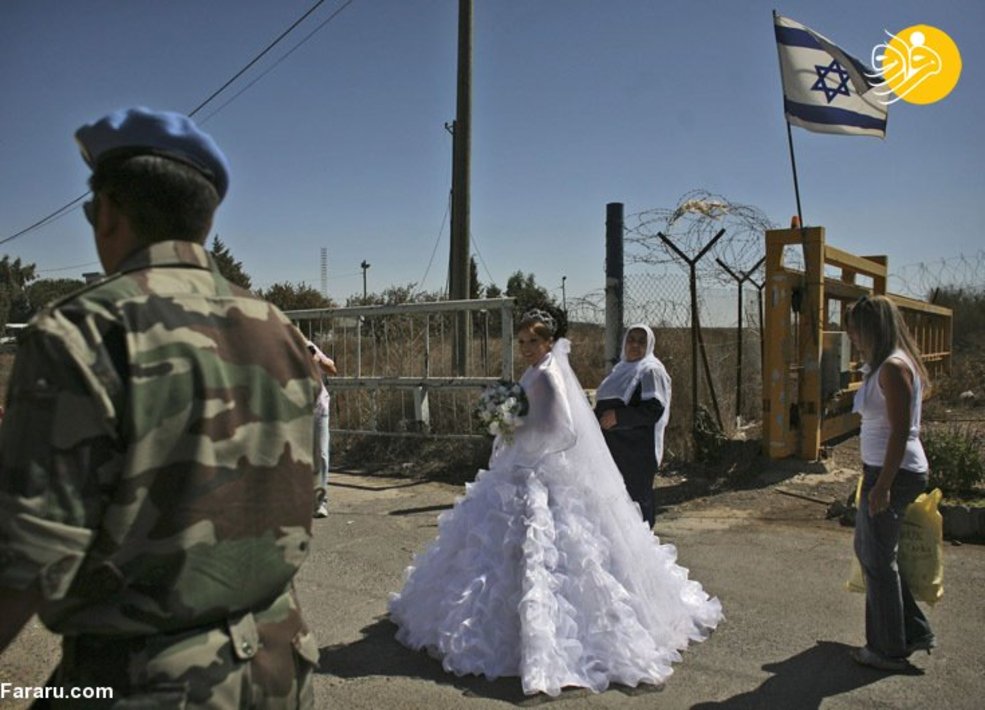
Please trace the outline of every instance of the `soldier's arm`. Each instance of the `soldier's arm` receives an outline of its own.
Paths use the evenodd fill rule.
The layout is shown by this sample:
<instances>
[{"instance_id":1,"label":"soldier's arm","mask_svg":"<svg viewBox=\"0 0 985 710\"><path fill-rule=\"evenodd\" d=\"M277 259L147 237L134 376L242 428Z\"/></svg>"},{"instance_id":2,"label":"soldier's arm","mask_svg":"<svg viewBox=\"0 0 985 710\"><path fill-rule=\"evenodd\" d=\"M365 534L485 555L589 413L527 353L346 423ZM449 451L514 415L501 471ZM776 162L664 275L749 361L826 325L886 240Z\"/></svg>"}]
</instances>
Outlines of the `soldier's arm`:
<instances>
[{"instance_id":1,"label":"soldier's arm","mask_svg":"<svg viewBox=\"0 0 985 710\"><path fill-rule=\"evenodd\" d=\"M0 587L0 655L7 648L27 622L36 612L40 606L42 596L38 585L34 584L26 589L18 590Z\"/></svg>"},{"instance_id":2,"label":"soldier's arm","mask_svg":"<svg viewBox=\"0 0 985 710\"><path fill-rule=\"evenodd\" d=\"M34 611L42 609L47 602L64 598L92 540L102 514L108 481L107 473L118 469L120 453L104 407L100 407L92 376L87 383L81 367L61 340L39 332L31 332L19 346L7 399L7 410L0 431L0 589L0 615L5 643L12 639ZM92 362L100 361L93 350Z\"/></svg>"}]
</instances>

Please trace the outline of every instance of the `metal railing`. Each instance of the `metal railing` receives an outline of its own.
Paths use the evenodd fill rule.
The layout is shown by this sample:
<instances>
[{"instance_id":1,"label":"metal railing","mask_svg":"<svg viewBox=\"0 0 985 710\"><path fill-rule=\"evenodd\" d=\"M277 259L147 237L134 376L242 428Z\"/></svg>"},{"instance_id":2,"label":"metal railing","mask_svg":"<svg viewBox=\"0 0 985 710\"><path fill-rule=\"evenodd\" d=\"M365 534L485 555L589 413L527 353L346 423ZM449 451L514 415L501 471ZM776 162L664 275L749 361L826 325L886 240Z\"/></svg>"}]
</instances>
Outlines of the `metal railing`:
<instances>
[{"instance_id":1,"label":"metal railing","mask_svg":"<svg viewBox=\"0 0 985 710\"><path fill-rule=\"evenodd\" d=\"M287 315L335 361L340 373L325 380L332 397L332 432L406 436L411 435L472 436L478 434L470 412L480 389L501 379L513 379L513 298L460 301L444 301L288 311ZM453 351L462 312L470 315L467 334L470 354L464 374L456 374Z\"/></svg>"}]
</instances>

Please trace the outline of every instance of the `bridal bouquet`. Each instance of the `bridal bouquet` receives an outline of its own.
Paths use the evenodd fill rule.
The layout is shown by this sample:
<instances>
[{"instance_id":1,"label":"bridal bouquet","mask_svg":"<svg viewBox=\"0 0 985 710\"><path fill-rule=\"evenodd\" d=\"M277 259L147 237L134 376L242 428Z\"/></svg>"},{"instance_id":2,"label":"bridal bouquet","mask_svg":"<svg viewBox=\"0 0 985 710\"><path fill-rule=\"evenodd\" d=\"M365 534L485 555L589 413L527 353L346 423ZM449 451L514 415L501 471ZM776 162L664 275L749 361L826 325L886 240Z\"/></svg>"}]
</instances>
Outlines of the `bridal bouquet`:
<instances>
[{"instance_id":1,"label":"bridal bouquet","mask_svg":"<svg viewBox=\"0 0 985 710\"><path fill-rule=\"evenodd\" d=\"M522 417L529 411L529 405L526 394L519 383L507 380L501 380L495 384L488 386L483 392L475 409L475 414L490 434L494 435L501 435L506 442L511 442L516 428L522 424Z\"/></svg>"}]
</instances>

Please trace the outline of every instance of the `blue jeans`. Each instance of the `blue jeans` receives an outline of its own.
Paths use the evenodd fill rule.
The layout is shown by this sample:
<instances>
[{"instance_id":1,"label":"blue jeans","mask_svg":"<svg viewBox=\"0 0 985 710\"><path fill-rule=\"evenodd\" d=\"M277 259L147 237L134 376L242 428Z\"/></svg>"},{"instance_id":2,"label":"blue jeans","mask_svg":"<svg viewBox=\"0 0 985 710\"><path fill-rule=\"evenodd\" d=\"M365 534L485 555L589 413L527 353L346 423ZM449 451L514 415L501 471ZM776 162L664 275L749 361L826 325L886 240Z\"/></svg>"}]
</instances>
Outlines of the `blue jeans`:
<instances>
[{"instance_id":1,"label":"blue jeans","mask_svg":"<svg viewBox=\"0 0 985 710\"><path fill-rule=\"evenodd\" d=\"M330 446L329 433L329 413L321 414L316 413L313 418L314 450L314 471L315 477L314 484L316 503L327 499L327 488L329 469Z\"/></svg>"},{"instance_id":2,"label":"blue jeans","mask_svg":"<svg viewBox=\"0 0 985 710\"><path fill-rule=\"evenodd\" d=\"M866 465L855 525L854 546L866 583L866 640L868 648L888 658L904 658L906 645L925 639L933 635L928 621L920 609L899 572L897 561L898 546L903 518L907 507L927 487L928 475L900 469L891 486L889 508L873 516L869 513L867 501L869 492L878 478L881 468Z\"/></svg>"}]
</instances>

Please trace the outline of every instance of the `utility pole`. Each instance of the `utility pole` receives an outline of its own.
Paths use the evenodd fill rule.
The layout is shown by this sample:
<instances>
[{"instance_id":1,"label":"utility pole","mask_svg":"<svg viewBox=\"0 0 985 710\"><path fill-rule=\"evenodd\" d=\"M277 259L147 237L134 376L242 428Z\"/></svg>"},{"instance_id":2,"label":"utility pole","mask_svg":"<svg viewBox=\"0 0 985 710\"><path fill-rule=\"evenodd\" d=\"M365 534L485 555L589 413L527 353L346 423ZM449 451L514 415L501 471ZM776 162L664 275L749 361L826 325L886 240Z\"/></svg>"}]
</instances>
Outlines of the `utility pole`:
<instances>
[{"instance_id":1,"label":"utility pole","mask_svg":"<svg viewBox=\"0 0 985 710\"><path fill-rule=\"evenodd\" d=\"M606 210L605 309L605 354L606 373L620 360L620 347L624 316L624 203L607 203Z\"/></svg>"},{"instance_id":2,"label":"utility pole","mask_svg":"<svg viewBox=\"0 0 985 710\"><path fill-rule=\"evenodd\" d=\"M562 297L562 309L567 313L566 300L566 288L565 290L566 275L563 275L561 283Z\"/></svg>"},{"instance_id":3,"label":"utility pole","mask_svg":"<svg viewBox=\"0 0 985 710\"><path fill-rule=\"evenodd\" d=\"M469 273L470 241L470 161L471 139L471 76L472 54L472 0L459 0L457 91L456 118L453 125L453 155L450 258L449 269L449 295L451 300L467 300L470 294ZM465 375L469 356L470 334L470 320L468 312L463 312L455 319L457 324L454 351L454 368L457 375Z\"/></svg>"},{"instance_id":4,"label":"utility pole","mask_svg":"<svg viewBox=\"0 0 985 710\"><path fill-rule=\"evenodd\" d=\"M370 267L372 265L365 260L364 259L361 263L363 282L363 290L364 304L368 297L367 288L367 271Z\"/></svg>"}]
</instances>

